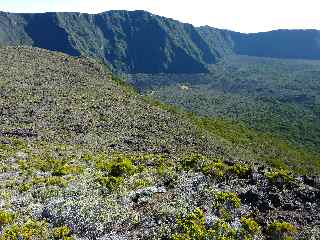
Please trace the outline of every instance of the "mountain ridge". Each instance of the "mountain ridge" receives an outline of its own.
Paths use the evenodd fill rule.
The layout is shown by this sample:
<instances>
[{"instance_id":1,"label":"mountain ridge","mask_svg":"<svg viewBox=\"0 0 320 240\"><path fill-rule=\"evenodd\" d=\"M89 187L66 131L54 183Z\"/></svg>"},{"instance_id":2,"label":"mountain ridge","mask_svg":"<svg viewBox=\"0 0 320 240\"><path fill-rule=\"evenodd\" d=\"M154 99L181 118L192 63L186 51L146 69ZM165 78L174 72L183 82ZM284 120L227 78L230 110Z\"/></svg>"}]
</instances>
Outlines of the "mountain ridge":
<instances>
[{"instance_id":1,"label":"mountain ridge","mask_svg":"<svg viewBox=\"0 0 320 240\"><path fill-rule=\"evenodd\" d=\"M30 14L26 13L22 14L1 12L0 17L0 45L29 45L66 53L74 56L83 55L100 59L112 67L116 71L134 73L205 73L209 71L209 65L217 63L222 58L231 54L236 54L262 57L285 58L320 59L320 32L316 30L275 30L270 32L252 33L246 34L205 26L195 27L191 24L183 23L173 19L160 16L141 10L132 11L120 10L113 10L97 14L56 12Z\"/></svg>"},{"instance_id":2,"label":"mountain ridge","mask_svg":"<svg viewBox=\"0 0 320 240\"><path fill-rule=\"evenodd\" d=\"M179 22L153 15L143 11L113 11L95 15L72 13L23 14L2 14L2 38L2 44L8 44L12 45L23 44L71 53L62 47L50 46L47 39L41 39L43 31L52 32L57 31L58 28L68 35L68 47L75 48L83 54L101 59L107 63L111 62L116 69L124 71L139 72L175 72L188 71L183 69L183 65L188 64L190 72L207 72L205 62L215 63L216 59L213 53L206 51L208 48L192 25L179 23ZM13 26L13 22L21 28L19 34L15 34ZM27 33L28 25L35 33L34 37ZM109 25L105 23L113 22ZM149 61L145 63L147 57Z\"/></svg>"}]
</instances>

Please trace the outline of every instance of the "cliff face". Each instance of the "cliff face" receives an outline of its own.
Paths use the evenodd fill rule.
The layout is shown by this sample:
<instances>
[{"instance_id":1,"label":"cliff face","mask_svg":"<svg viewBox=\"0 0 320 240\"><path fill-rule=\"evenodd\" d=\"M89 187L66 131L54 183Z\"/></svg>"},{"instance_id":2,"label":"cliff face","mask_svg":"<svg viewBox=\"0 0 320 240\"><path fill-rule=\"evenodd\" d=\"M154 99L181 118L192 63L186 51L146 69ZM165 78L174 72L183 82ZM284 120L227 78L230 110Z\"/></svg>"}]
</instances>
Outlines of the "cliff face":
<instances>
[{"instance_id":1,"label":"cliff face","mask_svg":"<svg viewBox=\"0 0 320 240\"><path fill-rule=\"evenodd\" d=\"M320 31L314 30L278 30L269 32L250 34L243 34L232 32L230 32L230 35L233 40L234 44L234 52L237 54L253 56L264 57L280 58L289 59L307 59L311 60L320 59Z\"/></svg>"},{"instance_id":2,"label":"cliff face","mask_svg":"<svg viewBox=\"0 0 320 240\"><path fill-rule=\"evenodd\" d=\"M118 71L133 73L203 73L208 71L207 66L215 63L221 58L231 54L237 54L262 57L287 58L320 59L320 35L318 30L282 30L252 34L245 34L208 27L202 27L196 28L192 25L183 23L170 19L154 15L144 11L111 11L95 15L76 13L58 13L26 14L0 13L0 45L28 45L66 53L72 55L77 56L81 54L100 59Z\"/></svg>"},{"instance_id":3,"label":"cliff face","mask_svg":"<svg viewBox=\"0 0 320 240\"><path fill-rule=\"evenodd\" d=\"M141 72L153 73L166 72L173 72L177 73L184 72L194 73L207 71L206 64L216 62L216 54L201 37L196 28L189 24L185 24L169 19L153 15L143 11L112 11L96 15L73 13L16 14L1 13L0 28L2 32L1 37L1 43L5 45L11 45L24 44L62 52L72 55L78 55L82 54L102 59L118 70L132 73Z\"/></svg>"},{"instance_id":4,"label":"cliff face","mask_svg":"<svg viewBox=\"0 0 320 240\"><path fill-rule=\"evenodd\" d=\"M217 50L221 56L224 56L232 54L253 56L260 57L266 57L288 59L307 59L311 60L320 59L320 31L316 30L278 30L267 32L245 34L226 30L215 29L215 28L205 26L198 28L200 35L208 42L210 47Z\"/></svg>"}]
</instances>

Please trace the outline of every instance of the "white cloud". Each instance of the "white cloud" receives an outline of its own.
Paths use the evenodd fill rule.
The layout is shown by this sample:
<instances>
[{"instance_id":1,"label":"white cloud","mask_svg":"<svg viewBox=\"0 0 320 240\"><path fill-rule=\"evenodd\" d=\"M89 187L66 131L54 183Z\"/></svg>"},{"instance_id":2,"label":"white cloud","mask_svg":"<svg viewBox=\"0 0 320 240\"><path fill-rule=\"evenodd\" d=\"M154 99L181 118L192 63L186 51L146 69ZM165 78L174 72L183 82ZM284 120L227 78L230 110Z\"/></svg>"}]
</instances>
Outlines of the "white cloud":
<instances>
[{"instance_id":1,"label":"white cloud","mask_svg":"<svg viewBox=\"0 0 320 240\"><path fill-rule=\"evenodd\" d=\"M320 28L320 16L318 12L320 8L320 2L317 0L270 0L266 1L258 0L187 0L105 0L31 0L1 0L0 9L3 11L26 12L65 11L75 11L95 13L113 9L123 9L132 10L141 9L149 11L153 13L172 18L185 22L189 22L195 25L208 25L220 28L230 29L245 32L251 32L264 31L282 28Z\"/></svg>"}]
</instances>

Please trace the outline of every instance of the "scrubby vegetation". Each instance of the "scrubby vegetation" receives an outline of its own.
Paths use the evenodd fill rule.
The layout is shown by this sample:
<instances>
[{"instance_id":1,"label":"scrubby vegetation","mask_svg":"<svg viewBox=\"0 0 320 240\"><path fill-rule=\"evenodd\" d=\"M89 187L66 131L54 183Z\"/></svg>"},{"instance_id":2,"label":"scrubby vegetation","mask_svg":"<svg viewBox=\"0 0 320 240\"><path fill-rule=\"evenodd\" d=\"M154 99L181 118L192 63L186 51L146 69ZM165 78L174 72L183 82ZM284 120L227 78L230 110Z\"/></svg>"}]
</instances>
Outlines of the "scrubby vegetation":
<instances>
[{"instance_id":1,"label":"scrubby vegetation","mask_svg":"<svg viewBox=\"0 0 320 240\"><path fill-rule=\"evenodd\" d=\"M13 225L9 227L4 228L3 231L2 235L0 237L1 240L12 240L21 239L21 238L25 240L40 239L48 239L48 230L47 223L43 221L39 222L39 221L28 220L26 223L20 226L18 225Z\"/></svg>"},{"instance_id":2,"label":"scrubby vegetation","mask_svg":"<svg viewBox=\"0 0 320 240\"><path fill-rule=\"evenodd\" d=\"M71 240L74 238L69 237L71 234L71 229L67 226L60 226L62 227L57 227L53 229L53 232L54 238L58 239L67 240Z\"/></svg>"},{"instance_id":3,"label":"scrubby vegetation","mask_svg":"<svg viewBox=\"0 0 320 240\"><path fill-rule=\"evenodd\" d=\"M271 171L270 171L265 174L267 178L271 183L288 184L289 184L293 182L294 178L290 172L286 170L282 169L275 169Z\"/></svg>"},{"instance_id":4,"label":"scrubby vegetation","mask_svg":"<svg viewBox=\"0 0 320 240\"><path fill-rule=\"evenodd\" d=\"M199 117L191 113L186 113L180 108L169 106L147 98L149 102L169 111L181 114L192 121L200 129L207 131L215 136L219 136L228 141L232 148L238 148L238 154L250 154L252 158L257 159L278 168L290 168L296 172L301 173L317 174L320 170L319 159L320 155L315 149L311 150L308 148L291 143L278 136L262 131L258 131L248 127L245 124L221 118L205 117Z\"/></svg>"},{"instance_id":5,"label":"scrubby vegetation","mask_svg":"<svg viewBox=\"0 0 320 240\"><path fill-rule=\"evenodd\" d=\"M178 229L180 233L173 234L171 238L172 240L193 239L205 240L206 239L229 240L238 240L242 239L251 240L255 239L258 236L260 236L260 227L254 220L245 217L241 217L241 227L237 228L233 227L225 220L219 220L214 223L212 227L206 226L205 221L205 213L200 209L198 208L183 218L179 217L177 220Z\"/></svg>"},{"instance_id":6,"label":"scrubby vegetation","mask_svg":"<svg viewBox=\"0 0 320 240\"><path fill-rule=\"evenodd\" d=\"M234 193L230 192L219 192L215 194L214 199L214 208L226 207L227 208L239 208L240 206L240 200L238 196Z\"/></svg>"},{"instance_id":7,"label":"scrubby vegetation","mask_svg":"<svg viewBox=\"0 0 320 240\"><path fill-rule=\"evenodd\" d=\"M300 230L296 234L311 238L319 233L315 224L320 220L318 178L299 177L293 173L267 167L251 154L246 153L246 149L218 136L209 128L202 126L194 116L177 112L171 107L151 103L111 78L110 73L94 61L30 48L9 48L0 50L0 76L9 82L0 91L1 108L0 157L0 240L61 239L65 240L78 239L229 239L265 239L277 231L284 236L291 236L284 227L270 231L267 224L286 218L290 224ZM290 184L278 185L278 179L290 177Z\"/></svg>"},{"instance_id":8,"label":"scrubby vegetation","mask_svg":"<svg viewBox=\"0 0 320 240\"><path fill-rule=\"evenodd\" d=\"M240 219L241 225L242 223L242 228L240 231L240 236L244 238L245 239L252 239L255 235L259 235L261 227L259 225L256 221L248 217L244 216L243 215Z\"/></svg>"},{"instance_id":9,"label":"scrubby vegetation","mask_svg":"<svg viewBox=\"0 0 320 240\"><path fill-rule=\"evenodd\" d=\"M274 239L285 240L290 240L294 239L294 235L296 235L297 231L296 227L289 223L284 221L274 221L268 225L268 229L267 230L269 235L272 240Z\"/></svg>"},{"instance_id":10,"label":"scrubby vegetation","mask_svg":"<svg viewBox=\"0 0 320 240\"><path fill-rule=\"evenodd\" d=\"M181 215L176 220L176 226L169 222L166 226L167 231L163 231L161 227L154 229L156 234L170 235L171 239L252 239L256 236L262 236L261 228L265 229L269 236L278 239L273 236L289 237L297 233L294 226L276 221L268 225L260 226L254 218L255 212L247 208L246 203L242 203L241 196L232 191L219 191L218 188L212 189L215 184L221 184L221 179L214 174L209 174L203 169L222 169L225 180L230 179L251 181L251 165L236 163L228 163L223 160L195 153L173 156L161 154L138 153L97 152L85 148L80 150L77 145L72 145L60 147L56 144L39 141L2 137L0 140L14 146L11 141L20 143L18 153L9 148L2 154L9 157L2 158L2 162L8 166L4 173L12 173L16 171L18 175L10 174L2 184L0 195L5 199L4 205L5 209L0 211L1 239L31 239L35 238L46 239L78 239L79 234L86 235L97 234L96 221L103 224L107 224L109 217L138 226L142 224L136 214L142 214L135 206L143 206L149 202L156 205L145 213L148 218L158 217L170 219L174 215ZM85 217L89 222L84 223L91 228L83 230L79 221L71 214L69 218L69 205L77 208L79 196L83 195L85 199L79 200L85 214L72 212L81 218ZM76 163L81 167L81 171L70 171L58 176L54 176L56 165L60 166L61 159L69 159L63 164ZM273 184L273 179L279 177L285 177L288 173L282 170L275 169L260 175L268 183ZM197 184L199 175L207 178L203 183L204 189L199 188L194 194L188 196L188 181L193 180L193 184ZM188 208L205 197L205 204L188 214ZM14 207L12 195L16 198L26 199L27 205ZM117 198L126 196L127 201L132 201L134 205L130 207L124 203L117 203ZM56 160L48 162L48 166L41 168L41 158ZM216 220L208 225L210 216L215 216ZM94 210L94 220L90 218L90 209ZM55 151L59 151L59 158L54 158ZM239 191L242 187L234 185L234 190ZM166 199L167 194L175 196L170 200ZM240 227L233 226L235 221L240 222ZM55 201L62 198L66 200L60 203ZM186 193L191 202L184 198ZM39 220L37 211L42 212ZM289 181L297 181L292 176ZM104 214L104 207L109 212ZM17 160L21 157L26 160ZM155 187L160 185L166 188ZM201 210L208 207L207 211ZM173 230L168 231L168 227Z\"/></svg>"},{"instance_id":11,"label":"scrubby vegetation","mask_svg":"<svg viewBox=\"0 0 320 240\"><path fill-rule=\"evenodd\" d=\"M0 211L0 224L1 226L6 225L12 223L12 222L14 219L14 215L12 213L5 211Z\"/></svg>"}]
</instances>

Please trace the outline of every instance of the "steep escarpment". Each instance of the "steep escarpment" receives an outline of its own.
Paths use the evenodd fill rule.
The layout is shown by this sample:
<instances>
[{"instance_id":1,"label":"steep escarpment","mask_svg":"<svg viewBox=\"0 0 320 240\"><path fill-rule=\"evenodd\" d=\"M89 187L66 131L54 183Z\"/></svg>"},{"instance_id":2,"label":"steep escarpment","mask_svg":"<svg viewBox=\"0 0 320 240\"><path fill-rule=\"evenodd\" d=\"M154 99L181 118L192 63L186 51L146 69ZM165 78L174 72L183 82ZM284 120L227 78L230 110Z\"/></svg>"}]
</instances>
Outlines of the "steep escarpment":
<instances>
[{"instance_id":1,"label":"steep escarpment","mask_svg":"<svg viewBox=\"0 0 320 240\"><path fill-rule=\"evenodd\" d=\"M17 45L21 44L30 45L32 44L32 40L28 34L26 33L24 28L26 23L21 15L17 15L9 13L1 12L0 13L0 21L1 25L0 30L0 46L13 45Z\"/></svg>"},{"instance_id":2,"label":"steep escarpment","mask_svg":"<svg viewBox=\"0 0 320 240\"><path fill-rule=\"evenodd\" d=\"M233 54L260 57L265 57L287 59L307 59L311 60L320 59L320 31L312 29L308 30L287 30L285 29L266 32L252 33L247 34L226 30L222 30L206 26L197 29L202 37L208 42L211 47L223 53L223 56L229 56L231 51Z\"/></svg>"},{"instance_id":3,"label":"steep escarpment","mask_svg":"<svg viewBox=\"0 0 320 240\"><path fill-rule=\"evenodd\" d=\"M101 60L113 67L115 71L134 73L208 73L208 65L216 63L222 58L232 55L245 55L261 57L315 59L320 59L319 30L280 30L262 33L246 34L225 30L217 29L209 26L197 27L168 18L159 16L143 11L126 11L118 10L98 14L70 13L17 14L0 12L0 45L28 45L66 53L74 56L83 55L93 57Z\"/></svg>"},{"instance_id":4,"label":"steep escarpment","mask_svg":"<svg viewBox=\"0 0 320 240\"><path fill-rule=\"evenodd\" d=\"M100 59L111 64L117 71L134 72L145 72L149 73L162 72L188 73L207 72L206 64L217 62L217 55L202 38L196 29L191 25L154 15L144 11L111 11L95 15L73 13L16 14L10 13L1 13L2 44L7 45L23 44L63 52L72 55L82 54Z\"/></svg>"},{"instance_id":5,"label":"steep escarpment","mask_svg":"<svg viewBox=\"0 0 320 240\"><path fill-rule=\"evenodd\" d=\"M230 35L233 40L234 44L234 51L236 54L253 56L264 57L280 58L291 59L320 59L320 31L314 30L277 30L263 33L247 34L242 34L231 32Z\"/></svg>"},{"instance_id":6,"label":"steep escarpment","mask_svg":"<svg viewBox=\"0 0 320 240\"><path fill-rule=\"evenodd\" d=\"M80 52L75 49L69 41L68 34L64 29L59 26L58 19L54 13L49 13L45 14L22 15L26 23L25 27L25 31L32 40L34 46L45 49L62 52L74 56L79 56ZM39 31L42 29L44 31Z\"/></svg>"}]
</instances>

